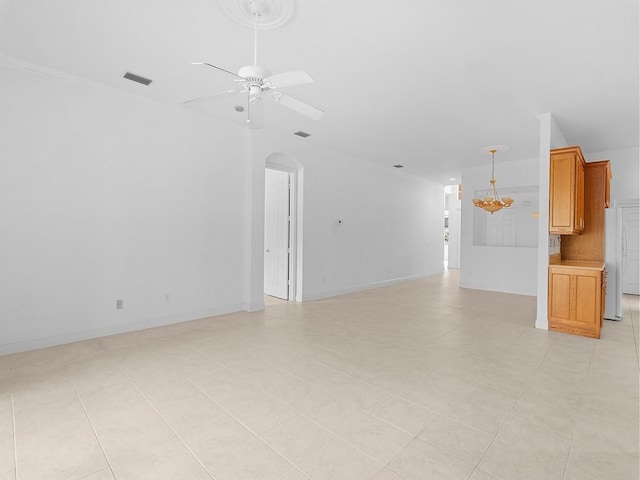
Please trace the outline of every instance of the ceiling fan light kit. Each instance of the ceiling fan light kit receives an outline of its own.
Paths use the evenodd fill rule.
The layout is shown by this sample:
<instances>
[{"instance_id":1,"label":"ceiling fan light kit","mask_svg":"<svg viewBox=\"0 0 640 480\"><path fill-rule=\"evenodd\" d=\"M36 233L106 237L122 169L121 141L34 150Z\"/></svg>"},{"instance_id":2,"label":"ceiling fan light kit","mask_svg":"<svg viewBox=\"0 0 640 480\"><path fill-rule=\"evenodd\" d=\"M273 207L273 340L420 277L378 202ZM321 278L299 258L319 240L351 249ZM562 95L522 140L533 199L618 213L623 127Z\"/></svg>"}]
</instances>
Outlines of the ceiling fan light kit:
<instances>
[{"instance_id":1,"label":"ceiling fan light kit","mask_svg":"<svg viewBox=\"0 0 640 480\"><path fill-rule=\"evenodd\" d=\"M262 124L262 112L263 94L268 95L272 100L317 121L324 116L324 112L318 108L275 90L285 87L304 84L313 82L313 78L305 72L300 70L272 75L268 69L258 65L257 57L258 45L258 28L275 28L285 23L291 16L293 9L293 0L219 0L220 5L229 16L240 24L254 27L254 50L253 65L241 67L237 74L231 71L207 62L193 62L194 65L204 65L223 72L234 77L234 81L239 85L239 89L222 91L209 96L197 98L184 102L186 104L194 104L203 103L222 95L247 94L247 123L250 128L260 128ZM246 23L249 18L252 23Z\"/></svg>"},{"instance_id":2,"label":"ceiling fan light kit","mask_svg":"<svg viewBox=\"0 0 640 480\"><path fill-rule=\"evenodd\" d=\"M505 145L494 145L492 146L485 147L480 151L485 154L491 154L492 158L492 170L490 184L491 186L486 197L482 198L476 198L472 199L474 205L492 214L504 208L510 207L515 201L510 197L500 197L498 193L494 176L495 164L495 153L506 151L509 147Z\"/></svg>"}]
</instances>

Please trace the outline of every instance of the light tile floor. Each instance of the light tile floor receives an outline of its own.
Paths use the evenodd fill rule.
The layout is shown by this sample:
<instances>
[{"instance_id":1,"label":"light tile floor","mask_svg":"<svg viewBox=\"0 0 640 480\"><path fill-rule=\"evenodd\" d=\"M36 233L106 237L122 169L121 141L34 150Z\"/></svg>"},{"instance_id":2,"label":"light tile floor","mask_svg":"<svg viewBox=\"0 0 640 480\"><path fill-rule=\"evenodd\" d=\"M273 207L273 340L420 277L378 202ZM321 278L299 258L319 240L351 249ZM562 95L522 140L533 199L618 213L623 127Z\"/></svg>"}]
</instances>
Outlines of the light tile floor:
<instances>
[{"instance_id":1,"label":"light tile floor","mask_svg":"<svg viewBox=\"0 0 640 480\"><path fill-rule=\"evenodd\" d=\"M630 480L638 478L639 298L624 297L624 320L605 324L601 341L534 329L535 298L460 289L455 270L442 276L301 304L276 302L260 313L240 313L0 357L0 478L10 480L112 480L116 479L317 480L469 480Z\"/></svg>"}]
</instances>

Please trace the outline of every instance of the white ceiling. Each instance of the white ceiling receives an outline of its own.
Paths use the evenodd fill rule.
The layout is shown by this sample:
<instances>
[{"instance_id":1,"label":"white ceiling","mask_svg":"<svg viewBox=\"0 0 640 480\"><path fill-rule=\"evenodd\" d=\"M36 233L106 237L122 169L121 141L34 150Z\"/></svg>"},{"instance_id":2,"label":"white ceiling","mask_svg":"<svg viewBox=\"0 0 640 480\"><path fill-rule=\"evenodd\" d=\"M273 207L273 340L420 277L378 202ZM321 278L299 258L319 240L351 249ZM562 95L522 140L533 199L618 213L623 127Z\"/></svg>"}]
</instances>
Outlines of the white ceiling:
<instances>
[{"instance_id":1,"label":"white ceiling","mask_svg":"<svg viewBox=\"0 0 640 480\"><path fill-rule=\"evenodd\" d=\"M538 113L552 112L567 140L591 152L638 146L639 74L639 16L637 0L448 0L398 0L390 2L365 0L294 0L295 12L287 24L276 29L260 31L258 63L276 73L301 69L313 76L315 83L288 88L285 92L326 111L323 120L312 121L280 105L266 104L264 115L265 128L291 133L301 129L312 134L306 141L385 165L404 164L406 172L447 184L449 177L459 178L460 167L489 162L478 150L490 144L508 144L512 148L495 161L537 157L538 145ZM207 61L232 71L252 63L253 33L225 15L217 0L0 0L0 53L180 107L183 101L235 87L230 76L209 68L189 65L193 61ZM245 116L233 109L242 100L235 96L198 107L205 114L242 125ZM145 87L121 78L126 70L153 79L152 86Z\"/></svg>"}]
</instances>

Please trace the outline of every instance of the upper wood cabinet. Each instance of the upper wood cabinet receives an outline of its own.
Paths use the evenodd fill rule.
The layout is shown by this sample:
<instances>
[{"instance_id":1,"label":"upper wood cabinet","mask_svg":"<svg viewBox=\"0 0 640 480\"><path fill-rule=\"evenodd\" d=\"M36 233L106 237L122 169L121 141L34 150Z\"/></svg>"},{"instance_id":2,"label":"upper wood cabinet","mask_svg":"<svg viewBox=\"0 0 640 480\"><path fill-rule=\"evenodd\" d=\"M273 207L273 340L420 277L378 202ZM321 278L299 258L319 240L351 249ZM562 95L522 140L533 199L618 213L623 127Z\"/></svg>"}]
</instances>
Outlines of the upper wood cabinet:
<instances>
[{"instance_id":1,"label":"upper wood cabinet","mask_svg":"<svg viewBox=\"0 0 640 480\"><path fill-rule=\"evenodd\" d=\"M549 234L576 235L582 233L584 226L584 171L585 161L579 146L574 146L550 150L550 187Z\"/></svg>"},{"instance_id":2,"label":"upper wood cabinet","mask_svg":"<svg viewBox=\"0 0 640 480\"><path fill-rule=\"evenodd\" d=\"M612 174L609 160L600 160L602 161L590 162L585 165L587 173L589 168L593 170L592 181L595 185L591 188L595 193L595 198L596 204L600 209L603 205L605 209L610 207L610 186ZM585 177L585 182L589 182L589 179ZM586 186L585 195L589 190Z\"/></svg>"},{"instance_id":3,"label":"upper wood cabinet","mask_svg":"<svg viewBox=\"0 0 640 480\"><path fill-rule=\"evenodd\" d=\"M581 235L567 236L563 238L561 245L562 260L595 261L605 261L605 210L609 204L611 171L609 160L585 163L584 174L584 193L585 197L584 216L585 225Z\"/></svg>"}]
</instances>

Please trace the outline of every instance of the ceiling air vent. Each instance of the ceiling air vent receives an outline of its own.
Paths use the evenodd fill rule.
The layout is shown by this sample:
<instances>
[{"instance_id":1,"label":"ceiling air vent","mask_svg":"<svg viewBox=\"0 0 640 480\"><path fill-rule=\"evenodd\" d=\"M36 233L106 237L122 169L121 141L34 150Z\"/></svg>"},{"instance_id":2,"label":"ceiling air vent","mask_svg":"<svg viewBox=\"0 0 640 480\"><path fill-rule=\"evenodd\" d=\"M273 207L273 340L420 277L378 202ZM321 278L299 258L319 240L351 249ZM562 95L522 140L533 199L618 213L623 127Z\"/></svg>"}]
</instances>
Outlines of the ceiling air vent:
<instances>
[{"instance_id":1,"label":"ceiling air vent","mask_svg":"<svg viewBox=\"0 0 640 480\"><path fill-rule=\"evenodd\" d=\"M393 165L394 168L404 168L404 165L398 164Z\"/></svg>"},{"instance_id":2,"label":"ceiling air vent","mask_svg":"<svg viewBox=\"0 0 640 480\"><path fill-rule=\"evenodd\" d=\"M123 77L126 79L148 86L152 81L152 80L132 73L130 72L126 72Z\"/></svg>"},{"instance_id":3,"label":"ceiling air vent","mask_svg":"<svg viewBox=\"0 0 640 480\"><path fill-rule=\"evenodd\" d=\"M301 131L297 131L299 132L295 132L294 134L303 138L309 137L310 135L311 134Z\"/></svg>"}]
</instances>

